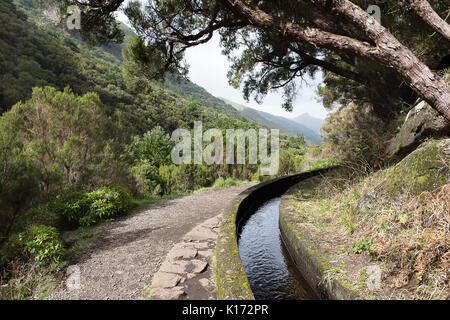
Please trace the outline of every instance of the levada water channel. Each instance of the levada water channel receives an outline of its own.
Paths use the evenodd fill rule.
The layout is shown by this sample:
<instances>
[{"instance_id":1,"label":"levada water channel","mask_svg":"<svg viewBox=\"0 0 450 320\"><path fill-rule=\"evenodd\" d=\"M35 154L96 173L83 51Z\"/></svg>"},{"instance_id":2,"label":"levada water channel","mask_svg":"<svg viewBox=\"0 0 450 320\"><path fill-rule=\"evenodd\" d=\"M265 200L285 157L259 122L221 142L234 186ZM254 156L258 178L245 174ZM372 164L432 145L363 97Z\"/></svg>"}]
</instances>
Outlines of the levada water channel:
<instances>
[{"instance_id":1,"label":"levada water channel","mask_svg":"<svg viewBox=\"0 0 450 320\"><path fill-rule=\"evenodd\" d=\"M277 196L266 201L250 212L247 213L247 219L241 223L240 230L238 237L238 245L240 257L255 299L262 300L301 300L318 299L318 297L310 287L300 273L289 255L282 241L279 226L279 206L281 197Z\"/></svg>"}]
</instances>

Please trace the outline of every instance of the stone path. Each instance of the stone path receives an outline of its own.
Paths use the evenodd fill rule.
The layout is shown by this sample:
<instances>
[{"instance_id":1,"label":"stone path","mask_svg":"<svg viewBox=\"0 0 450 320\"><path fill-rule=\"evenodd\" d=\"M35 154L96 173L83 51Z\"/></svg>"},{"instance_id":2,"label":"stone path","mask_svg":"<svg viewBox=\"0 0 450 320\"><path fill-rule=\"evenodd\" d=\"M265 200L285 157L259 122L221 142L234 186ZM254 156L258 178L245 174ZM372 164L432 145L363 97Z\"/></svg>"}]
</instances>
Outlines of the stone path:
<instances>
[{"instance_id":1,"label":"stone path","mask_svg":"<svg viewBox=\"0 0 450 320\"><path fill-rule=\"evenodd\" d=\"M211 266L217 235L217 231L222 218L222 214L210 219L196 227L184 236L184 241L177 244L171 249L159 270L154 276L151 285L150 298L170 300L173 299L215 299L214 288L214 284L212 280L212 270Z\"/></svg>"},{"instance_id":2,"label":"stone path","mask_svg":"<svg viewBox=\"0 0 450 320\"><path fill-rule=\"evenodd\" d=\"M220 216L233 198L251 185L247 185L222 189L217 189L171 200L158 202L139 212L126 218L103 225L95 229L92 235L94 240L77 255L68 270L79 270L80 287L76 288L67 285L68 276L61 275L58 285L48 299L140 299L147 294L146 290L153 280L152 295L167 299L179 298L184 299L213 299L210 266L216 235L215 230Z\"/></svg>"}]
</instances>

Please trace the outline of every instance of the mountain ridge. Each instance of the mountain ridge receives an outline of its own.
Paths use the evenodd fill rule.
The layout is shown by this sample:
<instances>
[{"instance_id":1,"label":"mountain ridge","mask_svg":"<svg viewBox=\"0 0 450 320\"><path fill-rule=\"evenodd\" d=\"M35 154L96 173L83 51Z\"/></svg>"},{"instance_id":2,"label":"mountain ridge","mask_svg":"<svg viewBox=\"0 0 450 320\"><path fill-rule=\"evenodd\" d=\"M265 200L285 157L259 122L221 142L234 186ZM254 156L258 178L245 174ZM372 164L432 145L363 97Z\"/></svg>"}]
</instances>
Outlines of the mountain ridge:
<instances>
[{"instance_id":1,"label":"mountain ridge","mask_svg":"<svg viewBox=\"0 0 450 320\"><path fill-rule=\"evenodd\" d=\"M310 128L304 124L295 121L281 116L277 116L272 114L241 105L235 102L229 100L225 98L219 98L227 103L232 106L243 114L247 116L257 123L263 126L268 128L279 129L283 132L291 136L296 136L294 135L300 134L304 136L306 140L313 144L320 144L322 139L319 135L315 130Z\"/></svg>"},{"instance_id":2,"label":"mountain ridge","mask_svg":"<svg viewBox=\"0 0 450 320\"><path fill-rule=\"evenodd\" d=\"M318 133L320 132L320 129L325 122L325 121L326 120L311 116L309 113L304 113L302 114L291 119L291 120L301 124L313 130Z\"/></svg>"}]
</instances>

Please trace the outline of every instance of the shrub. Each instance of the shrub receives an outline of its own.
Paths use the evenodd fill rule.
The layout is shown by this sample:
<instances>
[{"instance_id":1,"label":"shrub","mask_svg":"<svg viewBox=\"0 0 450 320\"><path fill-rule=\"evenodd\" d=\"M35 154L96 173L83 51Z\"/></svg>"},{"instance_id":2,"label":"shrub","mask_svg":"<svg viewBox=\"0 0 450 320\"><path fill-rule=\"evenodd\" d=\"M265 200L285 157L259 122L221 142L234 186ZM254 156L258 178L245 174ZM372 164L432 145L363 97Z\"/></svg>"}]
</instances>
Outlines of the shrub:
<instances>
[{"instance_id":1,"label":"shrub","mask_svg":"<svg viewBox=\"0 0 450 320\"><path fill-rule=\"evenodd\" d=\"M335 112L328 115L325 123L321 129L322 135L325 135L324 144L330 147L331 155L338 158L343 161L356 166L368 170L381 167L385 160L383 157L385 145L384 144L386 132L385 131L386 125L375 116L371 106L367 104L363 106L352 104L342 107Z\"/></svg>"},{"instance_id":2,"label":"shrub","mask_svg":"<svg viewBox=\"0 0 450 320\"><path fill-rule=\"evenodd\" d=\"M319 159L310 164L309 165L305 170L306 171L324 168L337 165L339 164L339 160L332 158L327 158L325 159Z\"/></svg>"},{"instance_id":3,"label":"shrub","mask_svg":"<svg viewBox=\"0 0 450 320\"><path fill-rule=\"evenodd\" d=\"M226 187L235 186L239 184L239 181L237 181L234 179L230 177L224 179L221 177L214 182L213 187L214 188L224 188Z\"/></svg>"},{"instance_id":4,"label":"shrub","mask_svg":"<svg viewBox=\"0 0 450 320\"><path fill-rule=\"evenodd\" d=\"M89 200L84 192L74 192L69 195L64 201L63 205L61 208L62 212L60 213L65 224L75 225L81 219L85 216L90 213L90 205Z\"/></svg>"},{"instance_id":5,"label":"shrub","mask_svg":"<svg viewBox=\"0 0 450 320\"><path fill-rule=\"evenodd\" d=\"M3 114L0 118L0 204L0 244L12 233L15 226L22 217L22 213L26 211L32 205L33 201L39 198L40 192L38 177L38 171L26 153L18 131L18 127L22 118L21 114L12 110Z\"/></svg>"},{"instance_id":6,"label":"shrub","mask_svg":"<svg viewBox=\"0 0 450 320\"><path fill-rule=\"evenodd\" d=\"M90 212L90 204L84 192L71 192L64 196L60 199L51 201L36 207L32 209L26 214L22 220L26 220L25 223L42 224L56 227L61 230L73 230L79 226L79 220Z\"/></svg>"},{"instance_id":7,"label":"shrub","mask_svg":"<svg viewBox=\"0 0 450 320\"><path fill-rule=\"evenodd\" d=\"M95 93L87 93L82 96L75 95L68 87L62 92L50 87L34 88L31 99L24 103L19 103L14 106L11 111L21 113L23 120L20 126L16 128L22 135L21 139L26 147L27 153L40 172L40 181L44 187L43 191L47 196L52 197L59 193L63 185L94 185L100 181L109 181L110 176L115 174L110 159L114 159L116 154L110 154L116 145L113 139L113 133L119 130L108 116L107 109L101 102L99 96Z\"/></svg>"},{"instance_id":8,"label":"shrub","mask_svg":"<svg viewBox=\"0 0 450 320\"><path fill-rule=\"evenodd\" d=\"M280 153L279 166L279 175L286 175L294 173L296 169L294 158L289 152L283 151Z\"/></svg>"},{"instance_id":9,"label":"shrub","mask_svg":"<svg viewBox=\"0 0 450 320\"><path fill-rule=\"evenodd\" d=\"M217 178L213 185L213 188L220 188L225 187L225 180L221 177Z\"/></svg>"},{"instance_id":10,"label":"shrub","mask_svg":"<svg viewBox=\"0 0 450 320\"><path fill-rule=\"evenodd\" d=\"M212 166L204 165L194 165L192 169L193 179L193 184L192 188L204 187L208 187L211 186L214 181L213 173L212 170Z\"/></svg>"},{"instance_id":11,"label":"shrub","mask_svg":"<svg viewBox=\"0 0 450 320\"><path fill-rule=\"evenodd\" d=\"M94 225L100 220L98 218L92 214L89 214L85 216L81 218L80 218L78 222L80 226L87 227Z\"/></svg>"},{"instance_id":12,"label":"shrub","mask_svg":"<svg viewBox=\"0 0 450 320\"><path fill-rule=\"evenodd\" d=\"M119 215L124 214L132 207L132 200L129 192L127 188L119 187L112 185L106 185L96 190L88 193L87 194L87 199L89 200L91 212L94 217L102 218L111 218Z\"/></svg>"},{"instance_id":13,"label":"shrub","mask_svg":"<svg viewBox=\"0 0 450 320\"><path fill-rule=\"evenodd\" d=\"M30 210L26 217L28 223L49 225L56 227L61 230L72 230L82 226L90 226L96 224L101 218L109 218L126 213L132 206L131 196L127 188L123 188L111 185L106 185L91 192L70 192L58 200L54 200Z\"/></svg>"},{"instance_id":14,"label":"shrub","mask_svg":"<svg viewBox=\"0 0 450 320\"><path fill-rule=\"evenodd\" d=\"M134 179L136 184L136 188L139 193L145 196L148 196L154 194L159 194L156 192L161 192L161 187L157 188L161 181L158 168L154 166L147 160L143 160L136 165L130 168L130 174Z\"/></svg>"},{"instance_id":15,"label":"shrub","mask_svg":"<svg viewBox=\"0 0 450 320\"><path fill-rule=\"evenodd\" d=\"M169 194L174 193L178 191L185 191L183 183L180 178L183 176L182 171L182 167L171 164L169 165L163 165L159 167L159 175L161 183L161 187L164 194Z\"/></svg>"},{"instance_id":16,"label":"shrub","mask_svg":"<svg viewBox=\"0 0 450 320\"><path fill-rule=\"evenodd\" d=\"M136 136L127 148L128 156L135 162L145 161L153 166L158 167L170 162L170 156L173 145L174 147L174 142L170 138L160 126L155 126L152 130L145 133L142 137Z\"/></svg>"},{"instance_id":17,"label":"shrub","mask_svg":"<svg viewBox=\"0 0 450 320\"><path fill-rule=\"evenodd\" d=\"M56 262L56 263L60 262L65 252L62 242L59 238L59 234L56 228L39 224L38 226L27 226L24 231L18 234L12 236L6 245L3 252L4 258L10 261L15 259L32 260L45 263Z\"/></svg>"}]
</instances>

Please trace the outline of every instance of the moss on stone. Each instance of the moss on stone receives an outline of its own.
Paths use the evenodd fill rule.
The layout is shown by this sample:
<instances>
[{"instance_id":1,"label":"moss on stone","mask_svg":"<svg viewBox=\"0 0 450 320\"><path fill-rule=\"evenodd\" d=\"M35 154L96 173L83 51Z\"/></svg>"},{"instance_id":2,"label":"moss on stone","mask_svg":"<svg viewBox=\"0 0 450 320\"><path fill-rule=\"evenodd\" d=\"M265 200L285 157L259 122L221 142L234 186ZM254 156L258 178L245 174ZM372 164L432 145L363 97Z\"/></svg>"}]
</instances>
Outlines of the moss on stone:
<instances>
[{"instance_id":1,"label":"moss on stone","mask_svg":"<svg viewBox=\"0 0 450 320\"><path fill-rule=\"evenodd\" d=\"M228 208L224 215L222 222L219 228L214 259L215 259L214 279L219 300L250 300L254 299L253 295L249 287L248 281L239 256L236 238L236 223L235 218L239 203L245 198L246 192L238 196Z\"/></svg>"},{"instance_id":2,"label":"moss on stone","mask_svg":"<svg viewBox=\"0 0 450 320\"><path fill-rule=\"evenodd\" d=\"M386 190L389 196L393 197L397 195L407 193L411 195L418 195L423 192L433 190L446 183L450 176L448 170L443 170L446 161L450 161L450 156L443 151L450 146L450 139L440 141L434 141L415 150L396 165L386 171L381 173L381 178L386 181Z\"/></svg>"},{"instance_id":3,"label":"moss on stone","mask_svg":"<svg viewBox=\"0 0 450 320\"><path fill-rule=\"evenodd\" d=\"M286 184L291 185L300 179L326 172L330 169L325 168L302 173L289 176L285 176L261 183L242 192L229 206L225 212L222 222L219 228L216 244L215 256L216 266L214 271L214 275L218 299L222 300L224 299L229 300L254 299L238 251L236 226L239 212L240 207L245 200L255 201L255 198L261 199L261 195L266 196L271 193L273 194L278 192L280 187L284 187Z\"/></svg>"}]
</instances>

